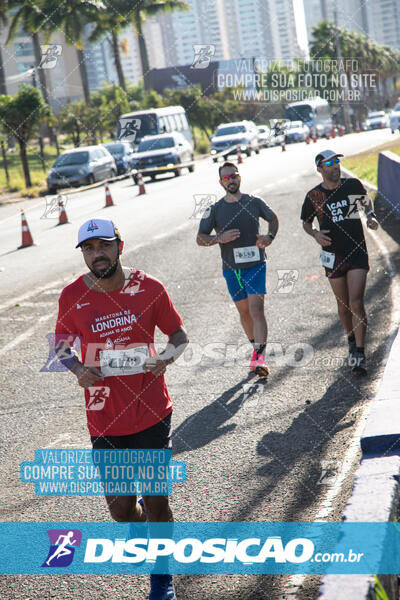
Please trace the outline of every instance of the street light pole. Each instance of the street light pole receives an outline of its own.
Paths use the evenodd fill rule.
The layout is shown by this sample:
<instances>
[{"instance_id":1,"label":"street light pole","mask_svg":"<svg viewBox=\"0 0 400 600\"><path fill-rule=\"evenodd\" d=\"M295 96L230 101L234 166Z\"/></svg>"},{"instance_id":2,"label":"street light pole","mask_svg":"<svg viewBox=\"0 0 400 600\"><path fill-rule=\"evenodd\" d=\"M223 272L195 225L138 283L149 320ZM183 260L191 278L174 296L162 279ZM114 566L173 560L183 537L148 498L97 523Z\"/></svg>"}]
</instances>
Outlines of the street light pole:
<instances>
[{"instance_id":1,"label":"street light pole","mask_svg":"<svg viewBox=\"0 0 400 600\"><path fill-rule=\"evenodd\" d=\"M348 101L348 94L347 75L344 69L343 70L343 65L339 33L338 29L337 8L335 5L334 10L335 40L336 44L336 53L338 64L340 87L344 94L344 99L342 104L342 108L345 128L347 133L350 132L351 126ZM342 80L345 83L342 86Z\"/></svg>"}]
</instances>

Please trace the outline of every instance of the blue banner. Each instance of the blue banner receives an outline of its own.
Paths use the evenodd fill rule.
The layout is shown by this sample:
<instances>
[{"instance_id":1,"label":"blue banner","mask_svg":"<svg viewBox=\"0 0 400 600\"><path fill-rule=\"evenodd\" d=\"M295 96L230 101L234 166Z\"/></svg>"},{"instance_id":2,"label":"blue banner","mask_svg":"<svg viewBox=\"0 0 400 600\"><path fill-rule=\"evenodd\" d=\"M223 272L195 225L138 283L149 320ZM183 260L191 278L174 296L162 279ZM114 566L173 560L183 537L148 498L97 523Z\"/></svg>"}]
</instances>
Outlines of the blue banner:
<instances>
[{"instance_id":1,"label":"blue banner","mask_svg":"<svg viewBox=\"0 0 400 600\"><path fill-rule=\"evenodd\" d=\"M37 449L35 453L35 461L23 461L20 466L20 481L34 483L35 495L79 496L90 495L148 495L172 495L172 483L186 481L186 465L184 461L173 461L171 449L128 449L124 450L84 449Z\"/></svg>"},{"instance_id":2,"label":"blue banner","mask_svg":"<svg viewBox=\"0 0 400 600\"><path fill-rule=\"evenodd\" d=\"M144 574L148 573L201 574L400 574L400 532L398 523L262 523L258 522L170 523L97 523L80 522L68 523L24 522L20 523L0 523L2 543L0 547L0 572L4 574Z\"/></svg>"}]
</instances>

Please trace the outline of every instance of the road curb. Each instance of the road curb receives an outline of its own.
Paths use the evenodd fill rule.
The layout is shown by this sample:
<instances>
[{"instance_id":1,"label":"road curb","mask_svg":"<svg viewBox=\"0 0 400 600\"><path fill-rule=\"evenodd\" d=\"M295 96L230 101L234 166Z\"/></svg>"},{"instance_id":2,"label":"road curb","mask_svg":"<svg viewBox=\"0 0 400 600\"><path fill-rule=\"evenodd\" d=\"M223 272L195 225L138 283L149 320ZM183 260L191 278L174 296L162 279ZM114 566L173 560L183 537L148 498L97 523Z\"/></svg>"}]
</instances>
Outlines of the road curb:
<instances>
[{"instance_id":1,"label":"road curb","mask_svg":"<svg viewBox=\"0 0 400 600\"><path fill-rule=\"evenodd\" d=\"M400 467L400 331L397 323L388 341L388 358L378 390L370 408L365 427L360 439L362 458L354 478L353 489L341 519L347 522L387 522L400 518L400 487L399 483ZM318 600L372 600L378 597L375 592L376 581L373 574L369 575L327 575L323 577L319 591ZM379 580L385 590L389 600L399 600L399 580L397 575L379 575ZM377 188L367 182L361 181L368 190L378 192ZM347 178L355 175L346 169L341 170Z\"/></svg>"}]
</instances>

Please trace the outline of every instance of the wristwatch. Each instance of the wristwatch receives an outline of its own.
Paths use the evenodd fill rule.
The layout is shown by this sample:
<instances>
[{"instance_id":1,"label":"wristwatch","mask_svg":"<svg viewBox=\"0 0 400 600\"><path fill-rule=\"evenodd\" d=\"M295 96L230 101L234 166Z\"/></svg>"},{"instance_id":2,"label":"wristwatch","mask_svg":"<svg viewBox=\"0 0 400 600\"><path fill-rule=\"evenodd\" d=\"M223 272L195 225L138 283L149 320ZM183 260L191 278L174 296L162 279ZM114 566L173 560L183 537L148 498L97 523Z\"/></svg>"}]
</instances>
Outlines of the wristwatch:
<instances>
[{"instance_id":1,"label":"wristwatch","mask_svg":"<svg viewBox=\"0 0 400 600\"><path fill-rule=\"evenodd\" d=\"M275 235L271 233L266 234L272 239L270 240L274 240L275 239Z\"/></svg>"}]
</instances>

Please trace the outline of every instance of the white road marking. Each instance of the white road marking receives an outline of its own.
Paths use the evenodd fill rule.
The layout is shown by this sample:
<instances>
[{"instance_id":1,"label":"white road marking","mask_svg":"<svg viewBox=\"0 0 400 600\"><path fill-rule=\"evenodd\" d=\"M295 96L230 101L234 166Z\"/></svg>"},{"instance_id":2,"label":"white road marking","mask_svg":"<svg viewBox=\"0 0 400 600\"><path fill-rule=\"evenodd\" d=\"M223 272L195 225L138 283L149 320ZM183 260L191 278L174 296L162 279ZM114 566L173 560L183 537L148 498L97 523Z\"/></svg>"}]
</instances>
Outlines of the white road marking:
<instances>
[{"instance_id":1,"label":"white road marking","mask_svg":"<svg viewBox=\"0 0 400 600\"><path fill-rule=\"evenodd\" d=\"M36 324L18 336L11 342L7 344L0 349L0 356L6 353L30 337L42 323L54 317L57 314L54 312L47 315L41 317L37 320Z\"/></svg>"},{"instance_id":2,"label":"white road marking","mask_svg":"<svg viewBox=\"0 0 400 600\"><path fill-rule=\"evenodd\" d=\"M340 469L340 475L335 480L334 485L327 490L327 494L320 504L319 510L315 516L314 521L326 521L334 509L333 502L340 493L342 485L352 468L357 456L360 452L360 444L359 440L365 425L366 420L370 409L369 401L362 409L360 420L354 433ZM388 271L392 279L390 288L391 296L391 330L386 347L385 358L387 357L393 340L400 322L400 308L397 304L397 300L400 296L400 282L388 250L386 246L375 231L367 229L384 259L386 263ZM289 596L295 597L298 591L302 586L307 575L305 574L300 574L291 576L284 590L284 597ZM375 381L373 396L376 392L380 382L380 380ZM362 216L364 224L367 220Z\"/></svg>"}]
</instances>

